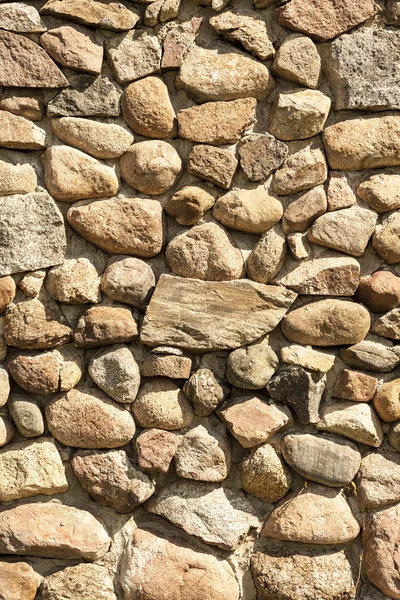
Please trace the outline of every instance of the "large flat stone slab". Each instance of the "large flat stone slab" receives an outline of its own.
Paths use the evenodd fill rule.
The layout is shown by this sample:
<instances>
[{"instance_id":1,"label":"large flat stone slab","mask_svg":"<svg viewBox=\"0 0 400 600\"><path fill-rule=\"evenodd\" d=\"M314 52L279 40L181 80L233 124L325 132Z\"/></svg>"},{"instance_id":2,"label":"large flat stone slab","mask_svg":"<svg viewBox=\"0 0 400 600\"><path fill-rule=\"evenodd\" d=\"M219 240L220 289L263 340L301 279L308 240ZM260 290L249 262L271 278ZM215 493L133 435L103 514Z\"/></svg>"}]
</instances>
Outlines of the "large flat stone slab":
<instances>
[{"instance_id":1,"label":"large flat stone slab","mask_svg":"<svg viewBox=\"0 0 400 600\"><path fill-rule=\"evenodd\" d=\"M197 351L206 351L222 349L233 349L251 343L276 327L295 300L297 294L280 287L260 284L247 280L239 280L224 282L213 282L179 278L163 274L160 279L148 307L141 332L142 343L152 346L164 345L185 348Z\"/></svg>"}]
</instances>

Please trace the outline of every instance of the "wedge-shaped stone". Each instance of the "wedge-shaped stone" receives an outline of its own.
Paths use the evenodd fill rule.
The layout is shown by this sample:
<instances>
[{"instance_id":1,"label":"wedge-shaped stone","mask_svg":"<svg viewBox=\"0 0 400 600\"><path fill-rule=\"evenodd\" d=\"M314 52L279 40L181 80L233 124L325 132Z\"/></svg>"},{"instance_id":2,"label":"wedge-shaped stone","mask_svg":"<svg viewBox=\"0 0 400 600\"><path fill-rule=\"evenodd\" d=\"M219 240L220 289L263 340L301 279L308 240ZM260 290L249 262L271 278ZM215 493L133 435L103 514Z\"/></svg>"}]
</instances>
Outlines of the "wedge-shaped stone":
<instances>
[{"instance_id":1,"label":"wedge-shaped stone","mask_svg":"<svg viewBox=\"0 0 400 600\"><path fill-rule=\"evenodd\" d=\"M35 191L37 184L37 177L35 171L32 166L27 163L19 164L17 161L15 165L10 161L0 160L0 196L7 195L22 194L31 193Z\"/></svg>"},{"instance_id":2,"label":"wedge-shaped stone","mask_svg":"<svg viewBox=\"0 0 400 600\"><path fill-rule=\"evenodd\" d=\"M258 521L253 506L243 493L211 483L185 481L168 484L147 502L145 506L150 512L162 516L191 535L198 537L206 543L228 550L235 548L247 534L250 528L257 527Z\"/></svg>"},{"instance_id":3,"label":"wedge-shaped stone","mask_svg":"<svg viewBox=\"0 0 400 600\"><path fill-rule=\"evenodd\" d=\"M103 44L91 30L77 25L65 25L51 30L41 36L41 44L52 58L62 66L69 69L92 74L100 74L102 66L103 56Z\"/></svg>"},{"instance_id":4,"label":"wedge-shaped stone","mask_svg":"<svg viewBox=\"0 0 400 600\"><path fill-rule=\"evenodd\" d=\"M357 478L357 497L361 507L368 508L374 508L394 503L400 501L400 456L398 452L384 450L381 452L374 452L367 455L362 459L361 466Z\"/></svg>"},{"instance_id":5,"label":"wedge-shaped stone","mask_svg":"<svg viewBox=\"0 0 400 600\"><path fill-rule=\"evenodd\" d=\"M328 405L323 409L321 421L317 425L317 429L345 436L355 441L375 447L380 446L383 441L384 436L381 424L375 412L369 404L356 402L345 401L341 400Z\"/></svg>"},{"instance_id":6,"label":"wedge-shaped stone","mask_svg":"<svg viewBox=\"0 0 400 600\"><path fill-rule=\"evenodd\" d=\"M20 116L15 115L7 111L0 110L0 147L24 150L41 150L46 148L46 135L45 131L34 124L30 121ZM0 54L1 52L1 38L0 40Z\"/></svg>"},{"instance_id":7,"label":"wedge-shaped stone","mask_svg":"<svg viewBox=\"0 0 400 600\"><path fill-rule=\"evenodd\" d=\"M374 333L383 337L395 340L400 340L400 308L395 308L385 314L376 321L373 325L371 329Z\"/></svg>"},{"instance_id":8,"label":"wedge-shaped stone","mask_svg":"<svg viewBox=\"0 0 400 600\"><path fill-rule=\"evenodd\" d=\"M311 88L317 88L319 82L321 71L321 60L315 45L309 37L299 34L289 34L283 41L278 50L272 68L274 74L287 81Z\"/></svg>"},{"instance_id":9,"label":"wedge-shaped stone","mask_svg":"<svg viewBox=\"0 0 400 600\"><path fill-rule=\"evenodd\" d=\"M39 440L17 442L0 451L0 470L1 474L0 485L0 502L6 502L41 494L50 495L65 492L69 487L60 455L52 438L43 438Z\"/></svg>"},{"instance_id":10,"label":"wedge-shaped stone","mask_svg":"<svg viewBox=\"0 0 400 600\"><path fill-rule=\"evenodd\" d=\"M46 27L35 7L19 2L6 3L2 4L0 18L0 28L4 30L20 33L40 33L46 31Z\"/></svg>"},{"instance_id":11,"label":"wedge-shaped stone","mask_svg":"<svg viewBox=\"0 0 400 600\"><path fill-rule=\"evenodd\" d=\"M89 512L55 502L48 502L44 503L27 503L8 509L3 509L0 513L0 553L34 556L46 558L97 560L107 552L111 541L102 524Z\"/></svg>"},{"instance_id":12,"label":"wedge-shaped stone","mask_svg":"<svg viewBox=\"0 0 400 600\"><path fill-rule=\"evenodd\" d=\"M337 256L338 257L316 258L313 260L304 262L292 261L279 276L273 282L286 286L300 294L315 295L352 296L355 292L359 283L360 266L357 260L353 258Z\"/></svg>"},{"instance_id":13,"label":"wedge-shaped stone","mask_svg":"<svg viewBox=\"0 0 400 600\"><path fill-rule=\"evenodd\" d=\"M43 48L26 37L5 31L0 31L0 85L9 87L56 88L64 87L68 85L68 81Z\"/></svg>"},{"instance_id":14,"label":"wedge-shaped stone","mask_svg":"<svg viewBox=\"0 0 400 600\"><path fill-rule=\"evenodd\" d=\"M134 30L126 33L115 36L107 40L106 45L106 55L116 79L121 84L128 83L159 72L160 71L162 50L160 43L157 36L151 35L146 30Z\"/></svg>"},{"instance_id":15,"label":"wedge-shaped stone","mask_svg":"<svg viewBox=\"0 0 400 600\"><path fill-rule=\"evenodd\" d=\"M117 600L114 590L113 577L110 571L105 567L95 564L89 564L82 563L59 570L45 578L42 584L41 589L43 600L87 600L90 598L96 598L96 600Z\"/></svg>"},{"instance_id":16,"label":"wedge-shaped stone","mask_svg":"<svg viewBox=\"0 0 400 600\"><path fill-rule=\"evenodd\" d=\"M228 282L207 282L184 279L163 274L160 278L147 310L141 332L141 341L151 346L165 345L174 346L200 351L207 351L221 349L230 349L249 344L276 327L296 298L296 293L274 286L268 286L244 280L239 280Z\"/></svg>"},{"instance_id":17,"label":"wedge-shaped stone","mask_svg":"<svg viewBox=\"0 0 400 600\"><path fill-rule=\"evenodd\" d=\"M275 52L272 42L269 38L265 21L255 12L237 10L233 11L227 11L210 19L210 24L217 33L222 36L224 40L240 46L246 51L253 55L260 60L266 60L273 57Z\"/></svg>"},{"instance_id":18,"label":"wedge-shaped stone","mask_svg":"<svg viewBox=\"0 0 400 600\"><path fill-rule=\"evenodd\" d=\"M379 373L386 373L390 372L400 364L400 356L389 345L385 345L376 341L364 340L355 345L340 351L340 358L348 365L354 368Z\"/></svg>"},{"instance_id":19,"label":"wedge-shaped stone","mask_svg":"<svg viewBox=\"0 0 400 600\"><path fill-rule=\"evenodd\" d=\"M288 143L289 153L284 163L279 169L275 171L273 178L273 185L274 191L280 195L286 195L295 194L302 191L307 190L324 183L328 175L328 170L322 144L318 136L307 140L299 140Z\"/></svg>"},{"instance_id":20,"label":"wedge-shaped stone","mask_svg":"<svg viewBox=\"0 0 400 600\"><path fill-rule=\"evenodd\" d=\"M70 82L70 87L61 91L56 97L47 104L47 113L49 117L62 117L66 116L75 117L117 117L120 113L120 104L121 90L116 86L106 77L95 77L85 74L80 74L76 73L69 76Z\"/></svg>"},{"instance_id":21,"label":"wedge-shaped stone","mask_svg":"<svg viewBox=\"0 0 400 600\"><path fill-rule=\"evenodd\" d=\"M383 217L382 224L377 226L373 235L372 245L377 254L388 264L395 264L400 262L400 211L395 211Z\"/></svg>"},{"instance_id":22,"label":"wedge-shaped stone","mask_svg":"<svg viewBox=\"0 0 400 600\"><path fill-rule=\"evenodd\" d=\"M85 24L96 28L105 29L116 31L122 31L132 29L139 19L138 15L120 3L112 0L50 0L40 10L41 14L49 15Z\"/></svg>"}]
</instances>

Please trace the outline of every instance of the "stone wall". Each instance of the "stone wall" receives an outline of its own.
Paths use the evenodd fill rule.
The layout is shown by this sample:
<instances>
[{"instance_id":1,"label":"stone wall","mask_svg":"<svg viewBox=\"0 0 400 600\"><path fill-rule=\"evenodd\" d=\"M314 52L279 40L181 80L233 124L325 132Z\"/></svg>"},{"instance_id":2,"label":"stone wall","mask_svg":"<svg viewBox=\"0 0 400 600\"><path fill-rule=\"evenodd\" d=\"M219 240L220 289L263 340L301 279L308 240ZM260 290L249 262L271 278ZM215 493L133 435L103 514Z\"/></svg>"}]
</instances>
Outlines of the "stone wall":
<instances>
[{"instance_id":1,"label":"stone wall","mask_svg":"<svg viewBox=\"0 0 400 600\"><path fill-rule=\"evenodd\" d=\"M400 2L396 0L138 0L33 0L0 4L0 600L400 600L400 112Z\"/></svg>"}]
</instances>

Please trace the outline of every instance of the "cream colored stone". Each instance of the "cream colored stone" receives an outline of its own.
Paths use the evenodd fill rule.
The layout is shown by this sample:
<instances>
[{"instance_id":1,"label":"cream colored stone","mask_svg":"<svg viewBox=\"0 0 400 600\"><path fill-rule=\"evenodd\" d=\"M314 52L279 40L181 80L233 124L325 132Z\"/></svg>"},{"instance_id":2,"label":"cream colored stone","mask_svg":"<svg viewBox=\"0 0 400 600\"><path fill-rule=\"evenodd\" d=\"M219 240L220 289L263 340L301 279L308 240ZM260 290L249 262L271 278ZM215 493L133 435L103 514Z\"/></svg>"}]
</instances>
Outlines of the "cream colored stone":
<instances>
[{"instance_id":1,"label":"cream colored stone","mask_svg":"<svg viewBox=\"0 0 400 600\"><path fill-rule=\"evenodd\" d=\"M37 176L32 166L27 163L23 164L12 164L11 162L0 160L0 195L23 194L33 192L35 191L37 184Z\"/></svg>"},{"instance_id":2,"label":"cream colored stone","mask_svg":"<svg viewBox=\"0 0 400 600\"><path fill-rule=\"evenodd\" d=\"M100 278L94 265L86 258L81 258L77 259L68 259L61 265L50 269L47 275L46 282L46 288L51 297L58 302L69 304L76 304L95 303L100 302L101 298L100 291Z\"/></svg>"},{"instance_id":3,"label":"cream colored stone","mask_svg":"<svg viewBox=\"0 0 400 600\"><path fill-rule=\"evenodd\" d=\"M0 110L0 147L24 150L41 150L46 148L46 134L44 130L35 125L30 121L20 116L17 116L5 110ZM0 55L1 53L1 32L0 30ZM1 70L0 77L1 79Z\"/></svg>"},{"instance_id":4,"label":"cream colored stone","mask_svg":"<svg viewBox=\"0 0 400 600\"><path fill-rule=\"evenodd\" d=\"M322 184L327 180L328 170L325 157L319 138L309 140L290 142L288 144L289 153L282 167L275 171L273 178L273 187L275 192L281 195L285 195L294 194Z\"/></svg>"},{"instance_id":5,"label":"cream colored stone","mask_svg":"<svg viewBox=\"0 0 400 600\"><path fill-rule=\"evenodd\" d=\"M377 225L372 238L372 245L377 254L388 264L395 264L400 262L400 211L395 211L383 217L381 225Z\"/></svg>"},{"instance_id":6,"label":"cream colored stone","mask_svg":"<svg viewBox=\"0 0 400 600\"><path fill-rule=\"evenodd\" d=\"M133 413L139 425L144 428L156 428L168 430L174 430L189 426L194 418L193 409L186 396L173 381L166 378L154 378L146 381L140 389L136 399L132 406Z\"/></svg>"},{"instance_id":7,"label":"cream colored stone","mask_svg":"<svg viewBox=\"0 0 400 600\"><path fill-rule=\"evenodd\" d=\"M217 33L222 36L224 40L228 41L243 47L243 49L261 60L267 60L271 58L275 55L275 51L271 41L268 36L266 24L260 16L255 12L237 10L233 11L226 11L210 19L210 24Z\"/></svg>"},{"instance_id":8,"label":"cream colored stone","mask_svg":"<svg viewBox=\"0 0 400 600\"><path fill-rule=\"evenodd\" d=\"M285 496L289 490L292 480L290 471L280 456L271 444L263 444L252 450L250 454L245 456L239 465L242 482L242 488L249 494L255 496L264 502L271 503L275 503Z\"/></svg>"},{"instance_id":9,"label":"cream colored stone","mask_svg":"<svg viewBox=\"0 0 400 600\"><path fill-rule=\"evenodd\" d=\"M400 208L400 195L399 191L400 181L400 174L379 173L370 177L362 182L357 189L358 196L367 203L369 207L379 213L383 213Z\"/></svg>"},{"instance_id":10,"label":"cream colored stone","mask_svg":"<svg viewBox=\"0 0 400 600\"><path fill-rule=\"evenodd\" d=\"M374 447L378 447L383 443L384 435L381 424L378 417L373 409L368 403L340 400L328 405L322 410L320 422L316 426L318 430L326 431L347 437L355 441Z\"/></svg>"},{"instance_id":11,"label":"cream colored stone","mask_svg":"<svg viewBox=\"0 0 400 600\"><path fill-rule=\"evenodd\" d=\"M120 163L122 179L132 187L146 194L153 195L158 195L167 191L173 186L181 172L182 168L182 162L180 156L172 145L164 141L154 140L150 140L133 144L121 158Z\"/></svg>"},{"instance_id":12,"label":"cream colored stone","mask_svg":"<svg viewBox=\"0 0 400 600\"><path fill-rule=\"evenodd\" d=\"M98 75L101 71L103 56L103 46L94 33L90 29L84 28L78 25L63 25L63 26L51 29L42 35L40 39L41 44L50 56L63 67L73 70Z\"/></svg>"},{"instance_id":13,"label":"cream colored stone","mask_svg":"<svg viewBox=\"0 0 400 600\"><path fill-rule=\"evenodd\" d=\"M279 77L288 81L314 89L318 87L321 71L321 61L316 46L309 37L299 34L289 34L283 41L278 50L275 57L272 68L274 74Z\"/></svg>"},{"instance_id":14,"label":"cream colored stone","mask_svg":"<svg viewBox=\"0 0 400 600\"><path fill-rule=\"evenodd\" d=\"M133 12L120 3L113 0L106 2L102 1L84 0L48 0L45 5L41 8L41 14L49 15L73 21L102 29L108 29L114 31L120 31L132 29L140 18Z\"/></svg>"},{"instance_id":15,"label":"cream colored stone","mask_svg":"<svg viewBox=\"0 0 400 600\"><path fill-rule=\"evenodd\" d=\"M331 102L329 97L317 90L310 90L301 89L289 92L283 92L278 95L271 110L269 131L278 139L289 141L313 137L322 131L330 110Z\"/></svg>"}]
</instances>

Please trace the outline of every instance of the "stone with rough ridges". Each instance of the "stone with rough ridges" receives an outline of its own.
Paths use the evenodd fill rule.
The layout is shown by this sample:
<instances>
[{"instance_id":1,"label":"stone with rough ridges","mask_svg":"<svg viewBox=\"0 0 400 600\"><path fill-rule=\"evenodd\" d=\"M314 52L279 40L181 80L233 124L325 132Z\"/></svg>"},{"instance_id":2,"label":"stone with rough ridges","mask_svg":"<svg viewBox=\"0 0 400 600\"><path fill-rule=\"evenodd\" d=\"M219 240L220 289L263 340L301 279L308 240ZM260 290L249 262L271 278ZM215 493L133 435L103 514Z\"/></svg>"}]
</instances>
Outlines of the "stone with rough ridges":
<instances>
[{"instance_id":1,"label":"stone with rough ridges","mask_svg":"<svg viewBox=\"0 0 400 600\"><path fill-rule=\"evenodd\" d=\"M247 455L243 458L239 465L242 483L242 488L245 492L258 498L264 502L271 503L275 503L284 497L289 490L292 482L290 471L280 456L271 444L264 444L254 449Z\"/></svg>"},{"instance_id":2,"label":"stone with rough ridges","mask_svg":"<svg viewBox=\"0 0 400 600\"><path fill-rule=\"evenodd\" d=\"M147 354L142 364L142 373L144 377L167 377L173 379L188 379L190 376L192 361L190 358L183 356L169 355Z\"/></svg>"},{"instance_id":3,"label":"stone with rough ridges","mask_svg":"<svg viewBox=\"0 0 400 600\"><path fill-rule=\"evenodd\" d=\"M372 332L383 337L395 340L400 340L400 308L396 307L379 318L373 325L371 329Z\"/></svg>"},{"instance_id":4,"label":"stone with rough ridges","mask_svg":"<svg viewBox=\"0 0 400 600\"><path fill-rule=\"evenodd\" d=\"M86 258L80 258L78 259L69 259L65 261L60 265L49 270L45 283L47 291L52 298L58 302L69 304L99 303L101 299L100 290L100 279L97 271L93 264Z\"/></svg>"},{"instance_id":5,"label":"stone with rough ridges","mask_svg":"<svg viewBox=\"0 0 400 600\"><path fill-rule=\"evenodd\" d=\"M358 402L367 402L372 399L375 393L378 381L375 377L372 377L364 373L343 369L340 373L336 380L333 393L335 397Z\"/></svg>"},{"instance_id":6,"label":"stone with rough ridges","mask_svg":"<svg viewBox=\"0 0 400 600\"><path fill-rule=\"evenodd\" d=\"M215 190L211 184L185 186L173 194L165 206L166 213L175 219L180 225L187 226L197 223L215 203L216 194Z\"/></svg>"},{"instance_id":7,"label":"stone with rough ridges","mask_svg":"<svg viewBox=\"0 0 400 600\"><path fill-rule=\"evenodd\" d=\"M158 377L149 379L144 383L140 389L136 399L132 406L132 410L136 420L142 428L156 428L171 431L184 428L189 426L193 420L194 416L192 407L186 396L180 389L175 382L166 378Z\"/></svg>"},{"instance_id":8,"label":"stone with rough ridges","mask_svg":"<svg viewBox=\"0 0 400 600\"><path fill-rule=\"evenodd\" d=\"M314 89L318 87L321 71L321 61L316 46L309 37L299 34L289 34L283 41L277 52L273 63L272 70L274 74L290 82Z\"/></svg>"},{"instance_id":9,"label":"stone with rough ridges","mask_svg":"<svg viewBox=\"0 0 400 600\"><path fill-rule=\"evenodd\" d=\"M159 41L157 37L148 33L146 30L134 30L112 37L107 40L105 45L106 51L106 55L117 82L121 84L125 84L160 72L162 49Z\"/></svg>"},{"instance_id":10,"label":"stone with rough ridges","mask_svg":"<svg viewBox=\"0 0 400 600\"><path fill-rule=\"evenodd\" d=\"M179 437L172 432L153 428L141 432L136 439L136 447L138 459L138 463L141 470L147 473L154 474L163 474L167 473L179 442Z\"/></svg>"},{"instance_id":11,"label":"stone with rough ridges","mask_svg":"<svg viewBox=\"0 0 400 600\"><path fill-rule=\"evenodd\" d=\"M110 0L48 0L46 4L40 10L41 14L53 16L82 23L94 27L116 31L122 31L130 29L134 27L139 18L135 13L127 8L122 4L118 2Z\"/></svg>"},{"instance_id":12,"label":"stone with rough ridges","mask_svg":"<svg viewBox=\"0 0 400 600\"><path fill-rule=\"evenodd\" d=\"M237 168L238 162L233 152L228 149L217 148L209 145L199 145L192 146L189 156L188 169L189 173L225 189L229 189L232 183L233 177Z\"/></svg>"},{"instance_id":13,"label":"stone with rough ridges","mask_svg":"<svg viewBox=\"0 0 400 600\"><path fill-rule=\"evenodd\" d=\"M51 30L41 36L40 42L49 55L62 66L69 69L92 74L100 74L102 66L103 54L103 45L98 40L96 36L91 30L75 25L65 25Z\"/></svg>"},{"instance_id":14,"label":"stone with rough ridges","mask_svg":"<svg viewBox=\"0 0 400 600\"><path fill-rule=\"evenodd\" d=\"M130 309L112 306L96 306L87 310L79 320L74 333L74 337L75 345L79 348L93 348L132 341L138 334L138 330L137 323L132 314Z\"/></svg>"},{"instance_id":15,"label":"stone with rough ridges","mask_svg":"<svg viewBox=\"0 0 400 600\"><path fill-rule=\"evenodd\" d=\"M315 371L324 373L330 370L334 364L335 360L335 355L313 349L309 346L303 346L295 344L281 348L281 358L283 362L300 366Z\"/></svg>"},{"instance_id":16,"label":"stone with rough ridges","mask_svg":"<svg viewBox=\"0 0 400 600\"><path fill-rule=\"evenodd\" d=\"M267 60L271 58L276 54L272 43L268 36L266 24L258 14L254 11L237 10L227 11L215 16L210 19L210 24L215 31L226 41L242 47L246 51L261 60Z\"/></svg>"},{"instance_id":17,"label":"stone with rough ridges","mask_svg":"<svg viewBox=\"0 0 400 600\"><path fill-rule=\"evenodd\" d=\"M58 391L59 383L59 367L55 356L51 353L29 354L20 353L7 356L7 367L12 377L19 387L33 394L48 394Z\"/></svg>"},{"instance_id":18,"label":"stone with rough ridges","mask_svg":"<svg viewBox=\"0 0 400 600\"><path fill-rule=\"evenodd\" d=\"M360 282L355 295L355 299L366 306L371 312L378 313L385 313L397 307L400 303L400 277L389 271L375 271L372 275L361 278Z\"/></svg>"},{"instance_id":19,"label":"stone with rough ridges","mask_svg":"<svg viewBox=\"0 0 400 600\"><path fill-rule=\"evenodd\" d=\"M22 597L25 600L35 600L41 577L36 573L28 563L22 562L12 562L0 561L0 584L3 596L3 600L20 600Z\"/></svg>"},{"instance_id":20,"label":"stone with rough ridges","mask_svg":"<svg viewBox=\"0 0 400 600\"><path fill-rule=\"evenodd\" d=\"M33 121L40 121L44 118L45 108L43 92L41 89L30 88L4 87L0 102L0 108L18 116L24 117Z\"/></svg>"},{"instance_id":21,"label":"stone with rough ridges","mask_svg":"<svg viewBox=\"0 0 400 600\"><path fill-rule=\"evenodd\" d=\"M101 288L104 294L112 300L128 304L143 311L145 308L155 287L155 278L154 273L150 266L145 262L137 258L125 256L114 256L109 261L106 269L101 278Z\"/></svg>"},{"instance_id":22,"label":"stone with rough ridges","mask_svg":"<svg viewBox=\"0 0 400 600\"><path fill-rule=\"evenodd\" d=\"M43 434L45 429L44 420L41 410L38 404L33 398L21 393L13 393L8 402L8 408L12 419L19 433L26 438L30 438L39 436Z\"/></svg>"},{"instance_id":23,"label":"stone with rough ridges","mask_svg":"<svg viewBox=\"0 0 400 600\"><path fill-rule=\"evenodd\" d=\"M399 193L400 173L379 173L369 177L360 184L357 189L357 195L368 204L368 206L380 214L400 208L400 195Z\"/></svg>"},{"instance_id":24,"label":"stone with rough ridges","mask_svg":"<svg viewBox=\"0 0 400 600\"><path fill-rule=\"evenodd\" d=\"M21 2L2 3L0 19L0 29L17 33L40 33L46 31L47 28L35 7L27 5Z\"/></svg>"},{"instance_id":25,"label":"stone with rough ridges","mask_svg":"<svg viewBox=\"0 0 400 600\"><path fill-rule=\"evenodd\" d=\"M275 171L273 178L273 186L274 190L277 194L284 195L296 194L322 184L326 181L328 174L328 170L322 145L318 137L307 140L298 140L287 144L289 152L283 165Z\"/></svg>"},{"instance_id":26,"label":"stone with rough ridges","mask_svg":"<svg viewBox=\"0 0 400 600\"><path fill-rule=\"evenodd\" d=\"M252 250L247 261L247 267L248 277L254 281L266 284L271 282L279 273L285 261L287 254L287 249L286 238L279 224L263 234Z\"/></svg>"},{"instance_id":27,"label":"stone with rough ridges","mask_svg":"<svg viewBox=\"0 0 400 600\"><path fill-rule=\"evenodd\" d=\"M46 577L43 582L41 588L41 592L43 600L89 600L94 597L97 600L117 600L114 590L113 577L107 568L96 564L88 564L83 563L73 566L69 566Z\"/></svg>"},{"instance_id":28,"label":"stone with rough ridges","mask_svg":"<svg viewBox=\"0 0 400 600\"><path fill-rule=\"evenodd\" d=\"M375 447L379 447L383 443L384 436L381 424L375 412L368 403L362 403L340 400L325 406L321 415L321 420L317 425L317 429L345 436L355 441Z\"/></svg>"},{"instance_id":29,"label":"stone with rough ridges","mask_svg":"<svg viewBox=\"0 0 400 600\"><path fill-rule=\"evenodd\" d=\"M297 197L295 196L285 210L283 215L282 228L286 234L296 232L304 233L310 228L316 219L325 213L327 209L327 198L323 186L317 186Z\"/></svg>"},{"instance_id":30,"label":"stone with rough ridges","mask_svg":"<svg viewBox=\"0 0 400 600\"><path fill-rule=\"evenodd\" d=\"M331 104L330 98L317 90L303 89L299 89L286 93L285 91L278 94L271 110L269 130L277 139L288 141L309 138L316 135L322 131L326 120L328 116Z\"/></svg>"},{"instance_id":31,"label":"stone with rough ridges","mask_svg":"<svg viewBox=\"0 0 400 600\"><path fill-rule=\"evenodd\" d=\"M357 489L357 497L361 507L366 508L375 508L395 503L400 501L400 455L396 452L384 450L378 453L371 453L363 457L356 481Z\"/></svg>"},{"instance_id":32,"label":"stone with rough ridges","mask_svg":"<svg viewBox=\"0 0 400 600\"><path fill-rule=\"evenodd\" d=\"M400 357L396 354L391 347L386 346L381 343L368 340L365 340L357 344L348 348L341 350L339 355L342 360L351 367L379 373L389 373L400 364Z\"/></svg>"},{"instance_id":33,"label":"stone with rough ridges","mask_svg":"<svg viewBox=\"0 0 400 600\"><path fill-rule=\"evenodd\" d=\"M288 151L286 144L276 139L271 135L267 133L263 134L255 133L243 138L238 145L238 152L241 167L248 179L252 181L260 181L266 179L272 172L281 167L287 155Z\"/></svg>"},{"instance_id":34,"label":"stone with rough ridges","mask_svg":"<svg viewBox=\"0 0 400 600\"><path fill-rule=\"evenodd\" d=\"M136 398L140 383L140 372L139 367L130 349L124 345L120 345L105 349L94 355L89 362L88 369L90 375L95 383L112 398L118 402L125 403L132 403Z\"/></svg>"},{"instance_id":35,"label":"stone with rough ridges","mask_svg":"<svg viewBox=\"0 0 400 600\"><path fill-rule=\"evenodd\" d=\"M400 229L400 211L394 211L384 216L381 224L377 226L372 238L372 246L376 253L384 260L387 265L396 264L400 262L400 239L399 235Z\"/></svg>"},{"instance_id":36,"label":"stone with rough ridges","mask_svg":"<svg viewBox=\"0 0 400 600\"><path fill-rule=\"evenodd\" d=\"M228 357L226 369L226 376L229 382L234 386L243 389L261 389L265 387L279 366L279 359L271 347L267 338L261 340L243 348L239 348L233 351Z\"/></svg>"},{"instance_id":37,"label":"stone with rough ridges","mask_svg":"<svg viewBox=\"0 0 400 600\"><path fill-rule=\"evenodd\" d=\"M96 77L84 74L75 74L74 77L70 77L70 87L62 91L52 100L47 104L47 113L49 117L117 117L120 113L120 104L121 90L116 86L106 77Z\"/></svg>"},{"instance_id":38,"label":"stone with rough ridges","mask_svg":"<svg viewBox=\"0 0 400 600\"><path fill-rule=\"evenodd\" d=\"M45 148L47 144L45 131L23 117L15 115L5 110L0 110L0 147L23 150L41 150Z\"/></svg>"},{"instance_id":39,"label":"stone with rough ridges","mask_svg":"<svg viewBox=\"0 0 400 600\"><path fill-rule=\"evenodd\" d=\"M201 417L209 416L225 398L228 394L229 388L224 381L217 378L213 371L207 368L202 368L197 370L185 384L183 389L190 401L193 405L195 414Z\"/></svg>"}]
</instances>

